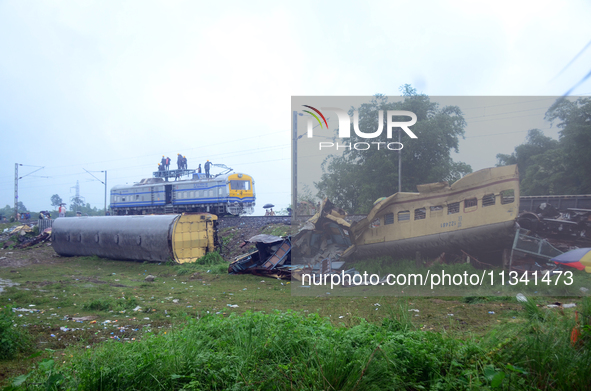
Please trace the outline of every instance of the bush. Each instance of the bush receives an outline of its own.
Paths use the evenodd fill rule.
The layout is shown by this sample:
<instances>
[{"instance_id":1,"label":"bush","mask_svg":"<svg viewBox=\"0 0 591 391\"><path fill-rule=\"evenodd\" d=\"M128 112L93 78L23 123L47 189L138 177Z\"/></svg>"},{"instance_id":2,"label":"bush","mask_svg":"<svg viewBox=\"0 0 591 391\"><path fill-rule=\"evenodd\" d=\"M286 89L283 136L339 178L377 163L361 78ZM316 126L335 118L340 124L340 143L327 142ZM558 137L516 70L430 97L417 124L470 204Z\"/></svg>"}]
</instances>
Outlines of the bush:
<instances>
[{"instance_id":1,"label":"bush","mask_svg":"<svg viewBox=\"0 0 591 391\"><path fill-rule=\"evenodd\" d=\"M113 301L110 299L95 299L83 305L83 308L86 309L96 311L109 311L113 306Z\"/></svg>"},{"instance_id":2,"label":"bush","mask_svg":"<svg viewBox=\"0 0 591 391\"><path fill-rule=\"evenodd\" d=\"M138 304L137 299L133 297L128 299L124 298L120 298L115 300L109 299L95 299L83 305L83 308L86 309L96 311L118 311L135 308Z\"/></svg>"},{"instance_id":3,"label":"bush","mask_svg":"<svg viewBox=\"0 0 591 391\"><path fill-rule=\"evenodd\" d=\"M226 263L221 256L217 251L215 251L206 254L202 257L196 260L194 264L209 266L217 265Z\"/></svg>"},{"instance_id":4,"label":"bush","mask_svg":"<svg viewBox=\"0 0 591 391\"><path fill-rule=\"evenodd\" d=\"M185 263L181 265L175 265L177 275L191 274L198 271L205 271L204 269L210 270L214 274L223 274L227 273L228 264L221 256L218 252L212 252L206 254L202 257L191 263Z\"/></svg>"},{"instance_id":5,"label":"bush","mask_svg":"<svg viewBox=\"0 0 591 391\"><path fill-rule=\"evenodd\" d=\"M11 359L15 357L18 352L26 349L30 343L30 337L22 329L15 327L13 322L15 317L11 307L0 308L0 359Z\"/></svg>"}]
</instances>

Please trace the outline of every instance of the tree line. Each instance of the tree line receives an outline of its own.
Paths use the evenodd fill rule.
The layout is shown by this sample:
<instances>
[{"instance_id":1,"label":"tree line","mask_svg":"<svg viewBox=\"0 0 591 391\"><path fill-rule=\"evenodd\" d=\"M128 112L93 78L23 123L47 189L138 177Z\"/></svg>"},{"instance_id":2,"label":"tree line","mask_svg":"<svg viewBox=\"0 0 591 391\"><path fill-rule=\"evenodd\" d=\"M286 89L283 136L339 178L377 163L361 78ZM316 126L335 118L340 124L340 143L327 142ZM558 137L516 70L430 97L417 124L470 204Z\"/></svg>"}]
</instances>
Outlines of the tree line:
<instances>
[{"instance_id":1,"label":"tree line","mask_svg":"<svg viewBox=\"0 0 591 391\"><path fill-rule=\"evenodd\" d=\"M574 100L559 98L546 112L545 119L561 129L559 140L554 140L546 136L538 129L529 130L526 142L516 147L512 155L497 154L497 166L517 164L521 183L521 195L591 194L591 98L581 98ZM371 101L358 107L359 129L375 129L380 110L406 110L417 114L417 123L411 127L414 133L420 134L419 139L403 138L402 165L402 192L415 192L418 184L446 181L451 184L472 171L471 165L454 161L451 156L452 151L458 152L460 137L464 138L466 122L459 106L447 106L441 107L426 95L420 94L408 84L401 88L403 100L399 102L388 102L387 97L378 94ZM375 149L363 150L347 149L341 156L331 155L323 163L321 180L315 183L317 199L327 198L350 213L368 213L377 199L398 192L398 153ZM391 142L384 132L371 142ZM350 142L367 141L352 133ZM353 114L353 107L348 114Z\"/></svg>"},{"instance_id":2,"label":"tree line","mask_svg":"<svg viewBox=\"0 0 591 391\"><path fill-rule=\"evenodd\" d=\"M93 207L88 203L84 203L81 197L74 197L71 202L67 212L66 213L66 217L72 217L77 215L77 211L83 215L94 216L104 216L106 210ZM58 208L63 202L62 198L57 194L50 196L51 206L55 208L52 210L47 210L51 215L52 218L58 218ZM12 217L14 217L14 206L6 205L5 207L0 209L0 218L5 218L8 220ZM17 204L18 213L24 213L29 212L32 219L37 219L40 211L33 212L26 207L20 200Z\"/></svg>"},{"instance_id":3,"label":"tree line","mask_svg":"<svg viewBox=\"0 0 591 391\"><path fill-rule=\"evenodd\" d=\"M558 141L546 136L538 129L532 129L528 131L526 142L516 147L513 153L496 155L498 161L497 166L517 164L520 175L520 189L522 195L554 195L591 194L591 98L579 98L573 101L561 97L546 112L545 119L554 124L560 129Z\"/></svg>"}]
</instances>

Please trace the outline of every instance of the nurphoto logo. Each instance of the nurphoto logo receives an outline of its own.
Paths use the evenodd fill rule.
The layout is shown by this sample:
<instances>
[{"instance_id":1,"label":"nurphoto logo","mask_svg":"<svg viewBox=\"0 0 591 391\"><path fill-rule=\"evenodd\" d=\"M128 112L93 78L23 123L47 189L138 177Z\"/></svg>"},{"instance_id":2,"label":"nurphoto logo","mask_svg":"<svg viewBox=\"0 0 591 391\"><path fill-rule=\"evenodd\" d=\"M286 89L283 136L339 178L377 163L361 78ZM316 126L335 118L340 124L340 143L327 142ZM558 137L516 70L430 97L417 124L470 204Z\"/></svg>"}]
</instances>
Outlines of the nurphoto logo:
<instances>
[{"instance_id":1,"label":"nurphoto logo","mask_svg":"<svg viewBox=\"0 0 591 391\"><path fill-rule=\"evenodd\" d=\"M353 130L358 137L369 139L377 138L382 134L384 126L384 110L378 110L378 123L376 131L368 133L361 131L359 127L359 115L357 110L354 111L352 120L346 111L342 109L333 107L322 107L321 109L325 112L329 111L337 114L339 125L339 129L338 134L341 139L351 137L351 121L353 124ZM386 113L386 135L388 139L392 139L393 129L398 128L402 129L410 137L415 139L418 137L408 128L417 122L417 117L412 111L388 110ZM330 142L319 142L319 149L328 148L344 149L369 150L373 144L379 150L381 145L390 150L402 150L403 144L399 142L359 142L346 144L342 144ZM322 128L328 128L328 124L325 116L322 111L308 105L302 105L311 110L302 110L312 116L307 118L307 138L313 138L313 117ZM400 116L411 117L409 121L400 121L394 120L394 117L401 117Z\"/></svg>"}]
</instances>

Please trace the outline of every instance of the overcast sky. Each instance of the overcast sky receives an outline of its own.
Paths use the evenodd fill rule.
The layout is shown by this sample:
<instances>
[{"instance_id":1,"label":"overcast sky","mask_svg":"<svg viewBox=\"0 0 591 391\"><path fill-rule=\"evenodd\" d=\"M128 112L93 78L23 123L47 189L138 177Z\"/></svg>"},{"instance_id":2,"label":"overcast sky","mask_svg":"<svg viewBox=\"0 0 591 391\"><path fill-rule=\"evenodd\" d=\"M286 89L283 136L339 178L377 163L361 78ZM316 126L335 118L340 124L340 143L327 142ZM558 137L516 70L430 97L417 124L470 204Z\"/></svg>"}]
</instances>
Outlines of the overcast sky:
<instances>
[{"instance_id":1,"label":"overcast sky","mask_svg":"<svg viewBox=\"0 0 591 391\"><path fill-rule=\"evenodd\" d=\"M0 1L0 127L1 131L0 206L14 204L14 164L20 162L19 177L42 167L46 168L19 180L19 198L31 211L50 209L50 196L57 193L68 203L78 180L81 194L92 206L103 207L105 187L85 171L108 170L108 188L150 177L164 153L175 160L178 152L186 156L191 169L208 159L254 176L259 215L265 203L274 203L279 210L290 204L290 100L292 95L400 95L399 87L406 83L431 96L491 95L542 96L563 95L591 70L591 47L561 74L560 71L591 41L591 4L587 1L498 1L485 4L469 1L272 2L126 1ZM455 159L470 163L475 170L494 165L496 153L509 153L524 140L528 128L506 134L502 121L493 129L470 132L470 127ZM591 78L573 91L575 95L591 95ZM542 122L546 104L529 113ZM546 135L557 137L556 128L541 124ZM476 121L485 112L465 114ZM104 173L93 173L102 180Z\"/></svg>"}]
</instances>

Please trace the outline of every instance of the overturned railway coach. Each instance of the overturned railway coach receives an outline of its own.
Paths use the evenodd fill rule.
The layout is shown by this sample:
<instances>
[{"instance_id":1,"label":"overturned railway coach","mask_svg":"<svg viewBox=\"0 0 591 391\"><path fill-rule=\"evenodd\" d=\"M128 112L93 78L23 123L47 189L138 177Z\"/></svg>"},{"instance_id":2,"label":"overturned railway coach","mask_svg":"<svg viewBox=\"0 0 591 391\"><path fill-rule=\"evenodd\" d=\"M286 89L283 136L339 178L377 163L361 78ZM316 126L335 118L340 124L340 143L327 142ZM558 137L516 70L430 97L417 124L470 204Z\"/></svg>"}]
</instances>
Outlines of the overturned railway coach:
<instances>
[{"instance_id":1,"label":"overturned railway coach","mask_svg":"<svg viewBox=\"0 0 591 391\"><path fill-rule=\"evenodd\" d=\"M208 253L219 248L217 233L217 216L205 213L199 214L128 216L115 216L59 218L52 223L52 246L57 253L63 256L97 256L111 259L162 262L171 260L178 263L192 262Z\"/></svg>"},{"instance_id":2,"label":"overturned railway coach","mask_svg":"<svg viewBox=\"0 0 591 391\"><path fill-rule=\"evenodd\" d=\"M476 255L489 255L511 246L515 230L515 221L519 212L519 179L516 165L484 169L467 175L450 186L445 182L418 185L418 193L396 193L377 202L367 217L351 225L355 245L346 251L345 257L363 258L387 255L398 257L415 257L417 252L426 256L439 256L442 252L463 250Z\"/></svg>"},{"instance_id":3,"label":"overturned railway coach","mask_svg":"<svg viewBox=\"0 0 591 391\"><path fill-rule=\"evenodd\" d=\"M251 176L240 173L234 173L217 176L213 178L206 178L205 174L193 173L191 179L167 182L162 178L148 178L132 185L119 185L111 188L110 207L114 215L134 215L207 212L222 215L230 214L235 215L253 213L255 204L254 180Z\"/></svg>"}]
</instances>

